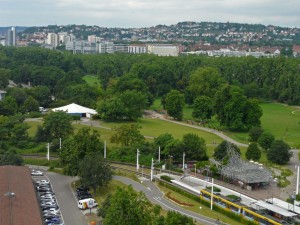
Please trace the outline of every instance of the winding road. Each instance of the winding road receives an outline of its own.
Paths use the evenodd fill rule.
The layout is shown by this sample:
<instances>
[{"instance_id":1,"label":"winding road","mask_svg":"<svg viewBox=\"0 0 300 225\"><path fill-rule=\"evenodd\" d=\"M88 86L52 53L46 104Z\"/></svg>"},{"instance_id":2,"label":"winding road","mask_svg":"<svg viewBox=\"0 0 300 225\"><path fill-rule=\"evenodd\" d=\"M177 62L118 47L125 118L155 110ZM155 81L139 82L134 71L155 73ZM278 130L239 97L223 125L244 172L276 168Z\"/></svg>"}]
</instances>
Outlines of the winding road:
<instances>
[{"instance_id":1,"label":"winding road","mask_svg":"<svg viewBox=\"0 0 300 225\"><path fill-rule=\"evenodd\" d=\"M170 211L168 210L176 211L193 219L202 224L208 225L217 224L215 219L212 219L208 217L204 216L201 215L188 210L186 210L175 204L163 198L163 193L156 187L155 183L154 183L149 180L145 180L143 181L144 185L141 184L128 178L119 176L114 176L113 179L120 181L125 184L128 185L132 185L132 186L136 191L140 191L144 192L147 198L154 204L159 205L165 210Z\"/></svg>"}]
</instances>

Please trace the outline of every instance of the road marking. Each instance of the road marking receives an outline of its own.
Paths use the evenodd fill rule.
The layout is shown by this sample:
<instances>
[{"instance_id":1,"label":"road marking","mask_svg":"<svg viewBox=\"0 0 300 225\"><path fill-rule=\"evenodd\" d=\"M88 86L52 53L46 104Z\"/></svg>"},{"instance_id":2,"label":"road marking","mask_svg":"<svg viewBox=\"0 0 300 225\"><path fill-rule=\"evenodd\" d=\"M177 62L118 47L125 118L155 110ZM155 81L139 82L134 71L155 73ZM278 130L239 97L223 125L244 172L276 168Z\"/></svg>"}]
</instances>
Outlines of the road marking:
<instances>
[{"instance_id":1,"label":"road marking","mask_svg":"<svg viewBox=\"0 0 300 225\"><path fill-rule=\"evenodd\" d=\"M181 214L185 215L189 217L191 217L197 220L200 220L206 222L210 224L215 224L215 223L201 218L193 216L193 215L188 214L184 212L182 212L171 207L165 204L159 200L155 198L153 199L155 200L169 209L173 210L174 211L179 212Z\"/></svg>"}]
</instances>

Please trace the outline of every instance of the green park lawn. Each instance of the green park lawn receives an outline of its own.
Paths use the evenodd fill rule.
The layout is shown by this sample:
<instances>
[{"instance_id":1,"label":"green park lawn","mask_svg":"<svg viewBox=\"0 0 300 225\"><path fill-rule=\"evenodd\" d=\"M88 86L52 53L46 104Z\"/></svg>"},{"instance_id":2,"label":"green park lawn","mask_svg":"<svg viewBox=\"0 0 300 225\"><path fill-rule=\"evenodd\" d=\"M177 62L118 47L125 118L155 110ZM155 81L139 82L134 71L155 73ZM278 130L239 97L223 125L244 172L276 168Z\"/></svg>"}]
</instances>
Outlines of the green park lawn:
<instances>
[{"instance_id":1,"label":"green park lawn","mask_svg":"<svg viewBox=\"0 0 300 225\"><path fill-rule=\"evenodd\" d=\"M95 84L100 86L100 82L98 78L96 77L98 76L89 75L87 75L83 77L83 81L84 80L86 81L88 85L92 86L95 85Z\"/></svg>"},{"instance_id":2,"label":"green park lawn","mask_svg":"<svg viewBox=\"0 0 300 225\"><path fill-rule=\"evenodd\" d=\"M261 124L264 130L271 132L275 137L277 139L282 140L289 144L293 148L300 148L300 108L293 106L288 106L283 104L277 103L262 103L260 105L263 111L263 115L261 119ZM234 139L241 142L246 143L248 142L248 132L224 132L229 136Z\"/></svg>"},{"instance_id":3,"label":"green park lawn","mask_svg":"<svg viewBox=\"0 0 300 225\"><path fill-rule=\"evenodd\" d=\"M282 104L276 103L265 103L260 105L263 110L263 115L261 119L262 126L265 130L270 131L274 136L275 134L276 139L280 139L288 143L291 147L295 147L300 148L300 108L293 106L287 106Z\"/></svg>"},{"instance_id":4,"label":"green park lawn","mask_svg":"<svg viewBox=\"0 0 300 225\"><path fill-rule=\"evenodd\" d=\"M275 135L276 139L281 139L285 141L293 147L300 148L300 108L285 105L276 103L264 103L259 105L261 106L263 111L263 115L261 119L262 127ZM196 129L175 124L157 119L149 118L142 118L137 122L141 127L141 133L146 136L148 141L152 141L156 137L164 133L170 133L175 138L182 139L183 135L190 133L196 134L200 137L204 138L208 147L208 155L211 156L215 147L212 143L221 143L222 139L213 134ZM236 140L244 143L248 143L248 132L225 132L226 134ZM112 145L109 140L114 131L103 128L96 128L101 133L101 139L107 141L108 147ZM119 123L105 122L100 121L100 125L104 127L112 128L112 127L130 123L131 122L117 122ZM30 126L29 133L31 137L36 133L37 127L42 122L27 122ZM155 100L154 104L151 109L161 110L160 100ZM184 107L185 115L191 115L192 108L188 107ZM80 127L85 125L75 124L75 131ZM241 149L243 153L246 149Z\"/></svg>"}]
</instances>

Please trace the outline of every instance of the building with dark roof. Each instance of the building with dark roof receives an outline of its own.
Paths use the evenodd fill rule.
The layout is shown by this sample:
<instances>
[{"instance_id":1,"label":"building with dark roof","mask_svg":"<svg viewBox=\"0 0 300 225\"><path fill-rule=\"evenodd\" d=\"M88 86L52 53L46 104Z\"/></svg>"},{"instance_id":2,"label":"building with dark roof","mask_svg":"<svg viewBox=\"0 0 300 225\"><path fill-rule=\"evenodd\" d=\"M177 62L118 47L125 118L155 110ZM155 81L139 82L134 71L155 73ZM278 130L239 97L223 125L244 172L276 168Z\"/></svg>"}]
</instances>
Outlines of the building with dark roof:
<instances>
[{"instance_id":1,"label":"building with dark roof","mask_svg":"<svg viewBox=\"0 0 300 225\"><path fill-rule=\"evenodd\" d=\"M33 183L31 176L30 169L24 166L0 166L0 225L43 225L41 213Z\"/></svg>"}]
</instances>

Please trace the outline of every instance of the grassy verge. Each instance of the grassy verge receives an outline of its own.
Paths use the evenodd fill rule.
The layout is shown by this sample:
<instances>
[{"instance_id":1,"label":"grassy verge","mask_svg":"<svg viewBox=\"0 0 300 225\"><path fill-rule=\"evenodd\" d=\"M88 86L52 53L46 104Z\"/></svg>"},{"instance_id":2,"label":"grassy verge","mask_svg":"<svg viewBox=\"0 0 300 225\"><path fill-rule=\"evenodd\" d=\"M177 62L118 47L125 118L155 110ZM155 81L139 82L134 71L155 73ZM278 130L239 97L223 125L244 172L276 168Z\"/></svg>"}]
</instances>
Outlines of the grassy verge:
<instances>
[{"instance_id":1,"label":"grassy verge","mask_svg":"<svg viewBox=\"0 0 300 225\"><path fill-rule=\"evenodd\" d=\"M201 215L216 219L219 218L222 222L233 225L240 225L243 223L240 223L220 213L213 211L211 211L209 207L208 207L183 195L169 189L160 185L159 186L160 190L165 194L166 194L171 191L172 193L173 198L180 199L181 202L184 202L192 205L194 206L180 206L183 208L197 213Z\"/></svg>"},{"instance_id":2,"label":"grassy verge","mask_svg":"<svg viewBox=\"0 0 300 225\"><path fill-rule=\"evenodd\" d=\"M47 159L43 159L29 158L24 158L24 163L29 165L46 166L55 168L59 168L60 167L59 160L52 160L48 161Z\"/></svg>"}]
</instances>

